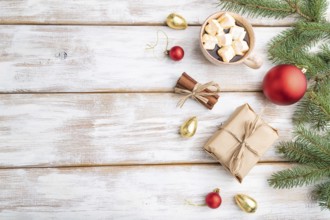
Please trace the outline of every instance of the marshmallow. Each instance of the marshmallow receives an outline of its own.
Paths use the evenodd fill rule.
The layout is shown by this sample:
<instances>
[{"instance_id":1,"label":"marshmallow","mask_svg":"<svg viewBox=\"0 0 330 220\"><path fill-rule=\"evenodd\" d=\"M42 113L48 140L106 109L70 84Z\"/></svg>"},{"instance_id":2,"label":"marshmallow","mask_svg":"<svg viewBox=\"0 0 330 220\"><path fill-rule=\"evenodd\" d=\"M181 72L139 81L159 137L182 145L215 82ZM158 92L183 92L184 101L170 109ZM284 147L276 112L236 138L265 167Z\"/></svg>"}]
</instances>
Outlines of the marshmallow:
<instances>
[{"instance_id":1,"label":"marshmallow","mask_svg":"<svg viewBox=\"0 0 330 220\"><path fill-rule=\"evenodd\" d=\"M221 35L217 35L217 38L219 47L226 46L230 46L232 45L232 41L233 39L231 34L225 34Z\"/></svg>"},{"instance_id":2,"label":"marshmallow","mask_svg":"<svg viewBox=\"0 0 330 220\"><path fill-rule=\"evenodd\" d=\"M230 14L226 13L224 14L219 18L218 17L218 21L223 28L226 29L230 28L234 26L235 26L235 20Z\"/></svg>"},{"instance_id":3,"label":"marshmallow","mask_svg":"<svg viewBox=\"0 0 330 220\"><path fill-rule=\"evenodd\" d=\"M249 47L246 41L240 40L236 41L234 41L232 46L237 56L238 55L245 55L243 54L249 50Z\"/></svg>"},{"instance_id":4,"label":"marshmallow","mask_svg":"<svg viewBox=\"0 0 330 220\"><path fill-rule=\"evenodd\" d=\"M235 52L232 46L225 46L227 47L222 47L222 48L218 50L218 55L222 58L223 62L229 63L231 59L235 56Z\"/></svg>"},{"instance_id":5,"label":"marshmallow","mask_svg":"<svg viewBox=\"0 0 330 220\"><path fill-rule=\"evenodd\" d=\"M213 36L214 36L218 33L221 32L219 33L223 32L223 29L217 20L214 19L210 21L208 25L206 25L205 30L207 33Z\"/></svg>"},{"instance_id":6,"label":"marshmallow","mask_svg":"<svg viewBox=\"0 0 330 220\"><path fill-rule=\"evenodd\" d=\"M243 27L235 26L231 28L230 27L230 32L228 33L232 34L234 40L243 40L245 38L246 32L244 28Z\"/></svg>"},{"instance_id":7,"label":"marshmallow","mask_svg":"<svg viewBox=\"0 0 330 220\"><path fill-rule=\"evenodd\" d=\"M203 46L206 50L213 50L218 42L217 38L215 36L207 35L209 34L205 34L202 36L202 40Z\"/></svg>"},{"instance_id":8,"label":"marshmallow","mask_svg":"<svg viewBox=\"0 0 330 220\"><path fill-rule=\"evenodd\" d=\"M223 29L221 30L219 30L216 36L220 36L226 34Z\"/></svg>"}]
</instances>

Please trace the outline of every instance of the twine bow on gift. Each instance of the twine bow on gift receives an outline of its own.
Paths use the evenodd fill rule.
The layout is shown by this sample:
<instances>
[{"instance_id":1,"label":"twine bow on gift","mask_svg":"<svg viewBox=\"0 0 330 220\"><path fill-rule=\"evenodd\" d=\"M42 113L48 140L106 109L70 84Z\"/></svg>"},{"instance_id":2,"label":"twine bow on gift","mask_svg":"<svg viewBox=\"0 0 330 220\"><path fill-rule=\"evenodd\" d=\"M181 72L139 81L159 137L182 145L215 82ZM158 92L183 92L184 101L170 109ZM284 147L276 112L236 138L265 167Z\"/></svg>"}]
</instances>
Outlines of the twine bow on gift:
<instances>
[{"instance_id":1,"label":"twine bow on gift","mask_svg":"<svg viewBox=\"0 0 330 220\"><path fill-rule=\"evenodd\" d=\"M196 83L192 91L186 89L182 89L177 87L173 88L175 93L185 95L182 99L180 99L177 105L180 109L189 98L192 98L205 104L209 103L208 102L208 99L205 97L217 95L220 91L220 86L216 83L212 81L205 84ZM210 90L212 92L205 92L206 89Z\"/></svg>"},{"instance_id":2,"label":"twine bow on gift","mask_svg":"<svg viewBox=\"0 0 330 220\"><path fill-rule=\"evenodd\" d=\"M257 116L253 122L247 122L244 127L244 135L242 139L238 137L232 132L226 129L222 128L225 131L235 138L239 143L239 144L234 151L232 155L231 159L229 163L229 169L232 174L237 175L237 174L240 169L242 164L242 160L244 156L244 152L246 149L253 153L255 156L260 157L260 156L256 150L255 150L250 146L246 143L247 138L248 138L260 127L265 123L260 124L262 125L257 126L257 122L259 121L259 116Z\"/></svg>"}]
</instances>

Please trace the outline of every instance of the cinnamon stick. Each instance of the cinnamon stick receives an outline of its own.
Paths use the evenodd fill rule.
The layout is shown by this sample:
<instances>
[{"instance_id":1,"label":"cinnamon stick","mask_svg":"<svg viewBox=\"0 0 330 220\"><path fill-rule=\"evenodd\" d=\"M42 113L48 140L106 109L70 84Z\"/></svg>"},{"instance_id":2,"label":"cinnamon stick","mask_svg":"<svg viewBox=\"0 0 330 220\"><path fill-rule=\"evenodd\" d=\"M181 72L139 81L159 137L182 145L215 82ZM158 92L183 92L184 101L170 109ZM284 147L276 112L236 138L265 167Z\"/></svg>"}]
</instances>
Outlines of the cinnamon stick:
<instances>
[{"instance_id":1,"label":"cinnamon stick","mask_svg":"<svg viewBox=\"0 0 330 220\"><path fill-rule=\"evenodd\" d=\"M192 91L197 83L197 81L195 80L186 73L184 72L178 80L176 86L176 87L189 90L190 91ZM217 102L219 97L219 95L214 95L210 96L206 96L205 98L209 99L207 103L204 103L198 100L198 101L209 109L211 110ZM205 88L204 92L212 93L213 92Z\"/></svg>"}]
</instances>

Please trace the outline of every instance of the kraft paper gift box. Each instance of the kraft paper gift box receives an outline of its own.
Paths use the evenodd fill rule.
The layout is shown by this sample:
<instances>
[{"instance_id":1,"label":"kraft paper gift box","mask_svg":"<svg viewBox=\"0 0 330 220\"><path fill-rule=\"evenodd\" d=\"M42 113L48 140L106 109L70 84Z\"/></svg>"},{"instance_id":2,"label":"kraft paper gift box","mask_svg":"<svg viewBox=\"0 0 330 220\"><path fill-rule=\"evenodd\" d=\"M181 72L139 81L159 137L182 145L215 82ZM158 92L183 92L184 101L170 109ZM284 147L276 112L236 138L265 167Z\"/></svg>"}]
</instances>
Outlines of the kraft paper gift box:
<instances>
[{"instance_id":1,"label":"kraft paper gift box","mask_svg":"<svg viewBox=\"0 0 330 220\"><path fill-rule=\"evenodd\" d=\"M278 134L277 130L273 128L263 121L253 110L248 104L244 104L236 109L234 113L230 117L212 137L207 142L204 147L205 151L207 152L216 159L241 183L243 179L259 160L259 159L274 142L278 138Z\"/></svg>"}]
</instances>

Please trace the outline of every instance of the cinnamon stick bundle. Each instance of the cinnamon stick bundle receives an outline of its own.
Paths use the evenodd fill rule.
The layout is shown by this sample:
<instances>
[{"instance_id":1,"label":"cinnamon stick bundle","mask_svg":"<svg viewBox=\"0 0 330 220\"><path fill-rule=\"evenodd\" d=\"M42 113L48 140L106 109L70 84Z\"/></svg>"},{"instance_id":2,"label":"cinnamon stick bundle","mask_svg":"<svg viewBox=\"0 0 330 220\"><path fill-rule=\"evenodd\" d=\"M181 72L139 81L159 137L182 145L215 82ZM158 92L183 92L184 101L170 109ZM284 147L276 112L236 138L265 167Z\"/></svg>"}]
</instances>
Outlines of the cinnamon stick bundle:
<instances>
[{"instance_id":1,"label":"cinnamon stick bundle","mask_svg":"<svg viewBox=\"0 0 330 220\"><path fill-rule=\"evenodd\" d=\"M220 91L211 91L211 90L207 88L203 90L202 89L203 96L207 101L204 102L197 98L195 98L195 99L206 107L211 110L217 102L219 98L219 95L215 94ZM192 91L196 88L195 87L198 82L191 77L186 73L184 72L178 80L176 86L176 88ZM209 93L211 94L206 94L205 96L205 93Z\"/></svg>"}]
</instances>

